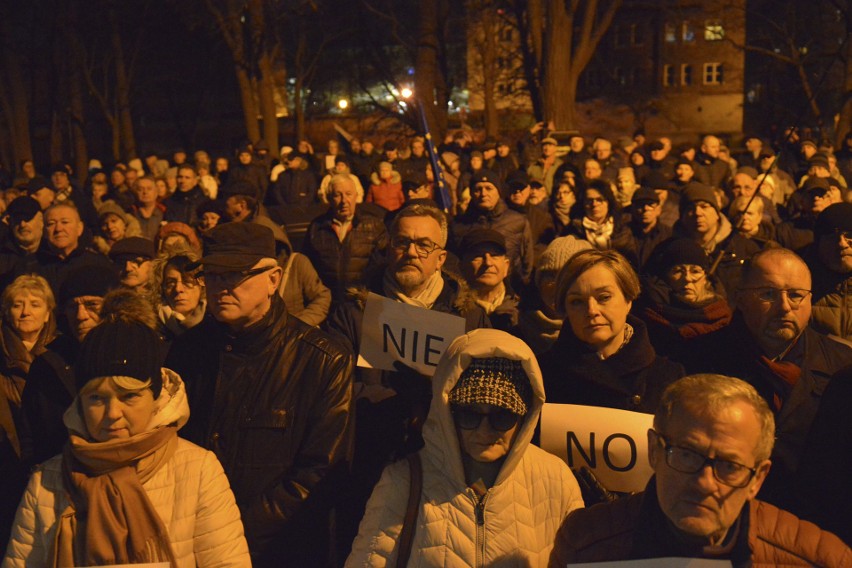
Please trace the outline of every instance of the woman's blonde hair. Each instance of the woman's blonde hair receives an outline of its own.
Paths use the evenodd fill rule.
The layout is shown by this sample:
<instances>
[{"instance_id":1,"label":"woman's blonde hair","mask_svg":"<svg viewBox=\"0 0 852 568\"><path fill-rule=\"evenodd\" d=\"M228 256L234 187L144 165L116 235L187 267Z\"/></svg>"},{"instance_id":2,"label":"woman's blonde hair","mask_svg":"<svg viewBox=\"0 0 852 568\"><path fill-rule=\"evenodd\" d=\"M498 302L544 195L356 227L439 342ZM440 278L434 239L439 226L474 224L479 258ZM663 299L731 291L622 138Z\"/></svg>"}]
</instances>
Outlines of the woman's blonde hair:
<instances>
[{"instance_id":1,"label":"woman's blonde hair","mask_svg":"<svg viewBox=\"0 0 852 568\"><path fill-rule=\"evenodd\" d=\"M8 314L16 297L24 292L28 292L44 300L50 313L56 308L56 301L52 290L46 279L41 276L33 274L26 274L17 277L12 283L7 286L2 295L2 309L4 317Z\"/></svg>"}]
</instances>

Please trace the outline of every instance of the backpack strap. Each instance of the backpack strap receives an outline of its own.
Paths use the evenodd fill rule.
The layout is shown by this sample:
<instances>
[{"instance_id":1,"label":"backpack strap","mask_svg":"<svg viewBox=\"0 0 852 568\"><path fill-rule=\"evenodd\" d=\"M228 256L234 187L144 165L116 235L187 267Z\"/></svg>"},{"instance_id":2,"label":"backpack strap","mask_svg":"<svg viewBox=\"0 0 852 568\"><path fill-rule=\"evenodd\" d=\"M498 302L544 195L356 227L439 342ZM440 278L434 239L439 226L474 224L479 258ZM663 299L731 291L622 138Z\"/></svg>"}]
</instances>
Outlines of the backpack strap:
<instances>
[{"instance_id":1,"label":"backpack strap","mask_svg":"<svg viewBox=\"0 0 852 568\"><path fill-rule=\"evenodd\" d=\"M423 472L419 452L413 452L406 457L409 464L410 476L409 498L401 532L399 538L399 551L396 564L397 568L404 568L407 564L410 557L415 529L415 524L418 517L423 485Z\"/></svg>"}]
</instances>

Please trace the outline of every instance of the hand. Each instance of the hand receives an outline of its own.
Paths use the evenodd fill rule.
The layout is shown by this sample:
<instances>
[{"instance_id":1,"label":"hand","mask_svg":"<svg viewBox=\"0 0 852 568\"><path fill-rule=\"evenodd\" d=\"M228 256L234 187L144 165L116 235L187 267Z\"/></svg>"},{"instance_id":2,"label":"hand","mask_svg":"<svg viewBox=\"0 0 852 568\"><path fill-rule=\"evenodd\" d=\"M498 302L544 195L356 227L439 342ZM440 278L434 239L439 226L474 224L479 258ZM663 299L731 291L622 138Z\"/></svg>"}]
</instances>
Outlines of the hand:
<instances>
[{"instance_id":1,"label":"hand","mask_svg":"<svg viewBox=\"0 0 852 568\"><path fill-rule=\"evenodd\" d=\"M544 127L544 122L539 122L535 124L529 129L530 134L534 135L541 131Z\"/></svg>"}]
</instances>

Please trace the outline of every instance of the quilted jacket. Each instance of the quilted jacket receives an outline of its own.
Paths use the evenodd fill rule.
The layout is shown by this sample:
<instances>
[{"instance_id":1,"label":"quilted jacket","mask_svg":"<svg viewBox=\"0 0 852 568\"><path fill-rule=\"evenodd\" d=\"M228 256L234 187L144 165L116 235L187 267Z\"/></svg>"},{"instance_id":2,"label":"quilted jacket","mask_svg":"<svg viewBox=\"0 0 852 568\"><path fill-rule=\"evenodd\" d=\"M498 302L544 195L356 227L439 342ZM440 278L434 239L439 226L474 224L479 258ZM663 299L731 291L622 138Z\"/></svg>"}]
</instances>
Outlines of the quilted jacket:
<instances>
[{"instance_id":1,"label":"quilted jacket","mask_svg":"<svg viewBox=\"0 0 852 568\"><path fill-rule=\"evenodd\" d=\"M213 453L180 438L174 456L142 486L166 526L179 568L212 567L251 567L250 561L239 510L222 467ZM70 503L63 483L62 454L52 458L37 468L31 478L18 510L15 525L2 568L48 566L52 547L56 534L56 520ZM189 412L188 405L184 403L186 416Z\"/></svg>"},{"instance_id":2,"label":"quilted jacket","mask_svg":"<svg viewBox=\"0 0 852 568\"><path fill-rule=\"evenodd\" d=\"M558 526L568 513L584 505L576 480L563 462L530 444L544 401L543 383L538 365L530 349L520 340L498 330L478 329L456 339L444 354L433 378L433 401L424 429L425 448L420 452L423 469L423 489L408 567L431 566L546 566ZM466 485L459 444L447 396L473 357L502 357L521 360L534 390L533 404L521 426L494 484L478 504L475 492ZM346 567L395 565L398 551L397 542L408 500L409 466L405 460L387 467L370 500Z\"/></svg>"}]
</instances>

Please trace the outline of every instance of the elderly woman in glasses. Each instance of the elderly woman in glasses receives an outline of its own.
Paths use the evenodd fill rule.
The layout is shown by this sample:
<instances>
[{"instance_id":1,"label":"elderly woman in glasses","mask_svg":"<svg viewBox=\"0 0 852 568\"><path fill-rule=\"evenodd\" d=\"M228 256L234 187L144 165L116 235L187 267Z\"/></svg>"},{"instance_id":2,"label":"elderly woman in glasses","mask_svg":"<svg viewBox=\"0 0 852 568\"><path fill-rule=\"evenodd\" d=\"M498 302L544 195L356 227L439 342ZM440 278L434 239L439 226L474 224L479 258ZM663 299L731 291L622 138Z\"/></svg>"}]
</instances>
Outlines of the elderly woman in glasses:
<instances>
[{"instance_id":1,"label":"elderly woman in glasses","mask_svg":"<svg viewBox=\"0 0 852 568\"><path fill-rule=\"evenodd\" d=\"M155 296L154 301L156 308L162 336L170 341L201 322L205 314L206 300L204 280L188 267L199 258L187 248L183 252L167 258L158 260L155 266L155 278L158 285L153 287Z\"/></svg>"},{"instance_id":2,"label":"elderly woman in glasses","mask_svg":"<svg viewBox=\"0 0 852 568\"><path fill-rule=\"evenodd\" d=\"M433 378L433 400L424 430L425 447L413 457L387 467L369 502L346 566L406 565L405 550L400 558L402 532L412 537L408 565L451 566L467 565L546 566L557 528L568 513L584 505L576 481L564 463L530 443L544 400L541 375L534 355L522 341L498 330L479 329L457 338L443 355ZM409 483L422 472L422 484Z\"/></svg>"}]
</instances>

